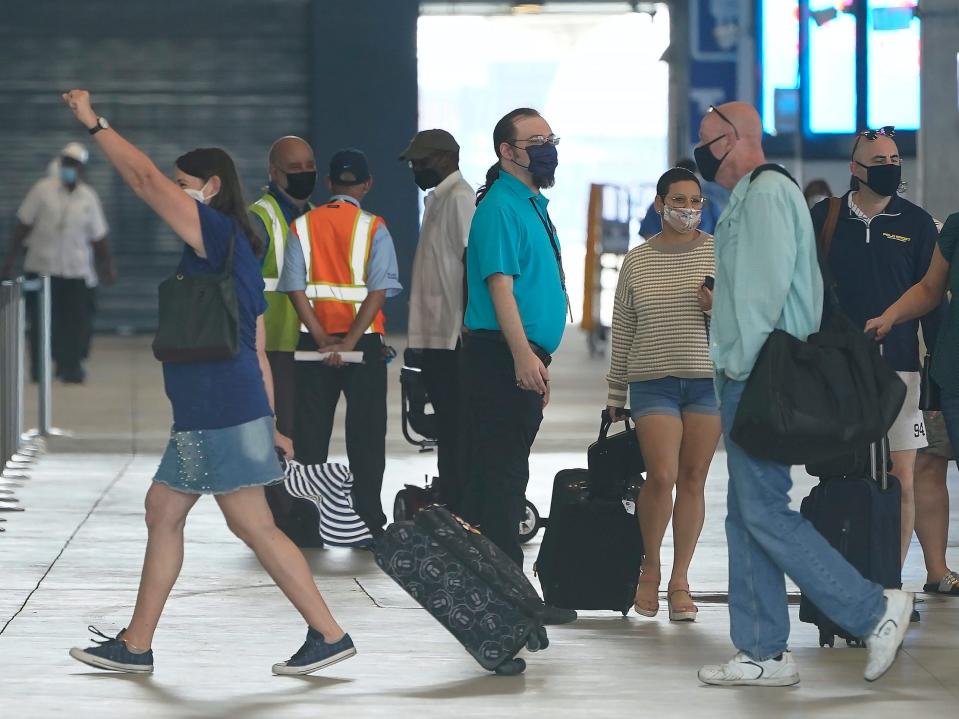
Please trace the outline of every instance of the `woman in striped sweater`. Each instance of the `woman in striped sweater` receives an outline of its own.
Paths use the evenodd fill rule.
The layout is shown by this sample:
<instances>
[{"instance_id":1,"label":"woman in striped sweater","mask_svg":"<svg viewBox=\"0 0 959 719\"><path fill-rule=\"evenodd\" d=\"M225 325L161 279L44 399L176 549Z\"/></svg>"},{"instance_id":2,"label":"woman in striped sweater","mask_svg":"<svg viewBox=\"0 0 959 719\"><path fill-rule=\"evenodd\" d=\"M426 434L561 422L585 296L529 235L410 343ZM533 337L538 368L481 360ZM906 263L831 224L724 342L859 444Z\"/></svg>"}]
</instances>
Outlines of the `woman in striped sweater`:
<instances>
[{"instance_id":1,"label":"woman in striped sweater","mask_svg":"<svg viewBox=\"0 0 959 719\"><path fill-rule=\"evenodd\" d=\"M656 209L663 217L663 231L626 255L620 273L614 304L608 410L614 420L626 419L627 396L648 471L638 510L646 554L634 605L638 614L653 618L659 611L660 551L667 525L673 517L674 559L666 594L670 621L694 621L698 610L689 593L687 573L704 521L704 484L721 432L709 353L708 315L712 304L711 280L715 266L713 237L697 229L704 201L697 175L681 167L667 171L657 183Z\"/></svg>"}]
</instances>

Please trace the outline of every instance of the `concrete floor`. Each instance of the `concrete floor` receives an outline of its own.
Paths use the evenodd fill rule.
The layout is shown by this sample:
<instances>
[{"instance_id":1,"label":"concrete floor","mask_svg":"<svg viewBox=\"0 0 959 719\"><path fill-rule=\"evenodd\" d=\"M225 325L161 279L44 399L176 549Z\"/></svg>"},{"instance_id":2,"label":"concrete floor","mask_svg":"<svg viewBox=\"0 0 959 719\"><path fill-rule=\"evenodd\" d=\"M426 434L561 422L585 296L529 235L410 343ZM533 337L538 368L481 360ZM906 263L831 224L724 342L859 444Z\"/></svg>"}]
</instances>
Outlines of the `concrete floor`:
<instances>
[{"instance_id":1,"label":"concrete floor","mask_svg":"<svg viewBox=\"0 0 959 719\"><path fill-rule=\"evenodd\" d=\"M98 338L88 385L55 387L54 423L74 436L53 439L16 494L27 511L8 515L0 545L0 717L202 717L259 718L315 716L484 717L497 716L620 717L638 714L662 717L899 717L928 712L937 716L959 716L959 601L925 596L921 624L910 629L900 660L881 682L869 686L862 680L863 650L817 648L817 630L794 619L792 641L803 683L791 689L718 689L701 686L694 675L700 663L726 660L731 653L725 604L726 556L723 525L726 472L723 454L716 455L708 485L707 523L691 573L694 592L703 596L699 621L691 626L605 613L584 613L576 624L550 629L550 650L530 656L526 675L507 679L485 674L446 632L375 567L369 554L344 550L310 550L309 558L329 603L358 646L359 656L312 677L273 678L269 665L290 655L301 643L304 625L247 550L228 533L213 501L201 501L188 520L186 561L155 640L156 674L146 678L95 672L67 657L69 646L87 644L86 624L112 633L123 627L134 602L145 536L141 502L167 437L170 417L158 370L144 338ZM572 330L553 367L553 397L533 461L529 497L546 513L552 476L561 468L583 465L604 401L605 361L588 359L582 338ZM420 455L400 439L397 380L391 376L389 460L383 499L388 508L398 487L433 470L433 455ZM906 588L919 589L925 578L918 544L911 551L905 574ZM953 519L959 518L959 484L954 467L950 471ZM804 497L812 481L797 469L795 499ZM538 538L527 547L527 571L536 557ZM959 567L959 549L954 541L948 552L953 567ZM333 452L342 456L344 444L338 439Z\"/></svg>"}]
</instances>

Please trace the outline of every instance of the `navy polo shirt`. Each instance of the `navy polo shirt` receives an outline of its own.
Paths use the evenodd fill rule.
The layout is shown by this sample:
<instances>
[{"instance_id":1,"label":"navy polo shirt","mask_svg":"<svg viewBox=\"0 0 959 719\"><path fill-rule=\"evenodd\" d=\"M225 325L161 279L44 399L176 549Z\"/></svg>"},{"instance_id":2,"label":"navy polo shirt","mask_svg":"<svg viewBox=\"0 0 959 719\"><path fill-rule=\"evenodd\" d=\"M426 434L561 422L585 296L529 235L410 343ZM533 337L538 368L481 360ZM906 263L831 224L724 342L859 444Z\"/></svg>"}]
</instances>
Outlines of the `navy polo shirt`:
<instances>
[{"instance_id":1,"label":"navy polo shirt","mask_svg":"<svg viewBox=\"0 0 959 719\"><path fill-rule=\"evenodd\" d=\"M477 207L470 227L467 254L468 305L464 324L471 330L501 330L486 280L492 275L499 273L514 277L513 292L527 338L551 354L558 348L565 330L567 303L561 280L558 261L548 233L547 197L530 189L511 174L501 170L499 176ZM554 241L559 249L559 238L554 236Z\"/></svg>"},{"instance_id":2,"label":"navy polo shirt","mask_svg":"<svg viewBox=\"0 0 959 719\"><path fill-rule=\"evenodd\" d=\"M884 211L867 222L856 214L850 206L848 193L841 198L840 215L830 249L828 265L836 284L841 309L854 322L863 327L868 320L879 316L924 276L929 266L938 236L937 228L929 213L902 197L894 196ZM922 321L925 337L934 337L945 308L941 306L927 317L902 323L893 328L883 343L884 358L894 370L907 372L919 372L918 322ZM823 200L811 210L817 238L828 214L828 200Z\"/></svg>"}]
</instances>

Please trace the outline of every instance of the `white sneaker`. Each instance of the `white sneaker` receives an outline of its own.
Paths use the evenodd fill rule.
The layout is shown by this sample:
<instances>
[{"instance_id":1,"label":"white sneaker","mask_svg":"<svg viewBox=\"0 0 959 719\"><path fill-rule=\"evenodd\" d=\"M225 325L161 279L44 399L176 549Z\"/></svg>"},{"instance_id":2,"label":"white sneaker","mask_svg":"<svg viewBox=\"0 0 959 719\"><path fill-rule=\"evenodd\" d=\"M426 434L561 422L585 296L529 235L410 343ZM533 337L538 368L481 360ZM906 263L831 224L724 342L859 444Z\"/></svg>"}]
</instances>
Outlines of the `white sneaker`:
<instances>
[{"instance_id":1,"label":"white sneaker","mask_svg":"<svg viewBox=\"0 0 959 719\"><path fill-rule=\"evenodd\" d=\"M743 652L738 652L733 659L722 665L708 665L701 668L698 673L698 678L705 684L724 686L764 686L781 687L796 685L800 680L797 666L790 651L785 651L780 659L770 659L763 661L755 661Z\"/></svg>"},{"instance_id":2,"label":"white sneaker","mask_svg":"<svg viewBox=\"0 0 959 719\"><path fill-rule=\"evenodd\" d=\"M914 597L913 593L900 590L885 590L883 593L886 598L886 610L874 629L865 639L868 655L864 678L868 681L875 681L883 676L895 661L909 625L913 609Z\"/></svg>"}]
</instances>

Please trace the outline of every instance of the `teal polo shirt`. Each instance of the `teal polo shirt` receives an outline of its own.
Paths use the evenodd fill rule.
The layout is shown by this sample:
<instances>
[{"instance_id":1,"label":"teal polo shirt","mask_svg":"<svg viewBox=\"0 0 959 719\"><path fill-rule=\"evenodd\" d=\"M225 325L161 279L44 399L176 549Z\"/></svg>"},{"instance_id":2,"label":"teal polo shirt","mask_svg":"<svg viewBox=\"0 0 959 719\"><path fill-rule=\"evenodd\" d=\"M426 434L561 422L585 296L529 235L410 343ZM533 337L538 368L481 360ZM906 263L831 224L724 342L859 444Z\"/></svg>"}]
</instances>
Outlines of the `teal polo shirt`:
<instances>
[{"instance_id":1,"label":"teal polo shirt","mask_svg":"<svg viewBox=\"0 0 959 719\"><path fill-rule=\"evenodd\" d=\"M531 190L511 174L501 170L498 178L478 205L470 227L467 254L468 303L465 320L466 327L471 330L500 330L486 279L497 273L513 276L513 291L527 338L551 354L558 348L565 330L567 305L557 260L544 220L549 222L547 210L548 200L540 193Z\"/></svg>"}]
</instances>

